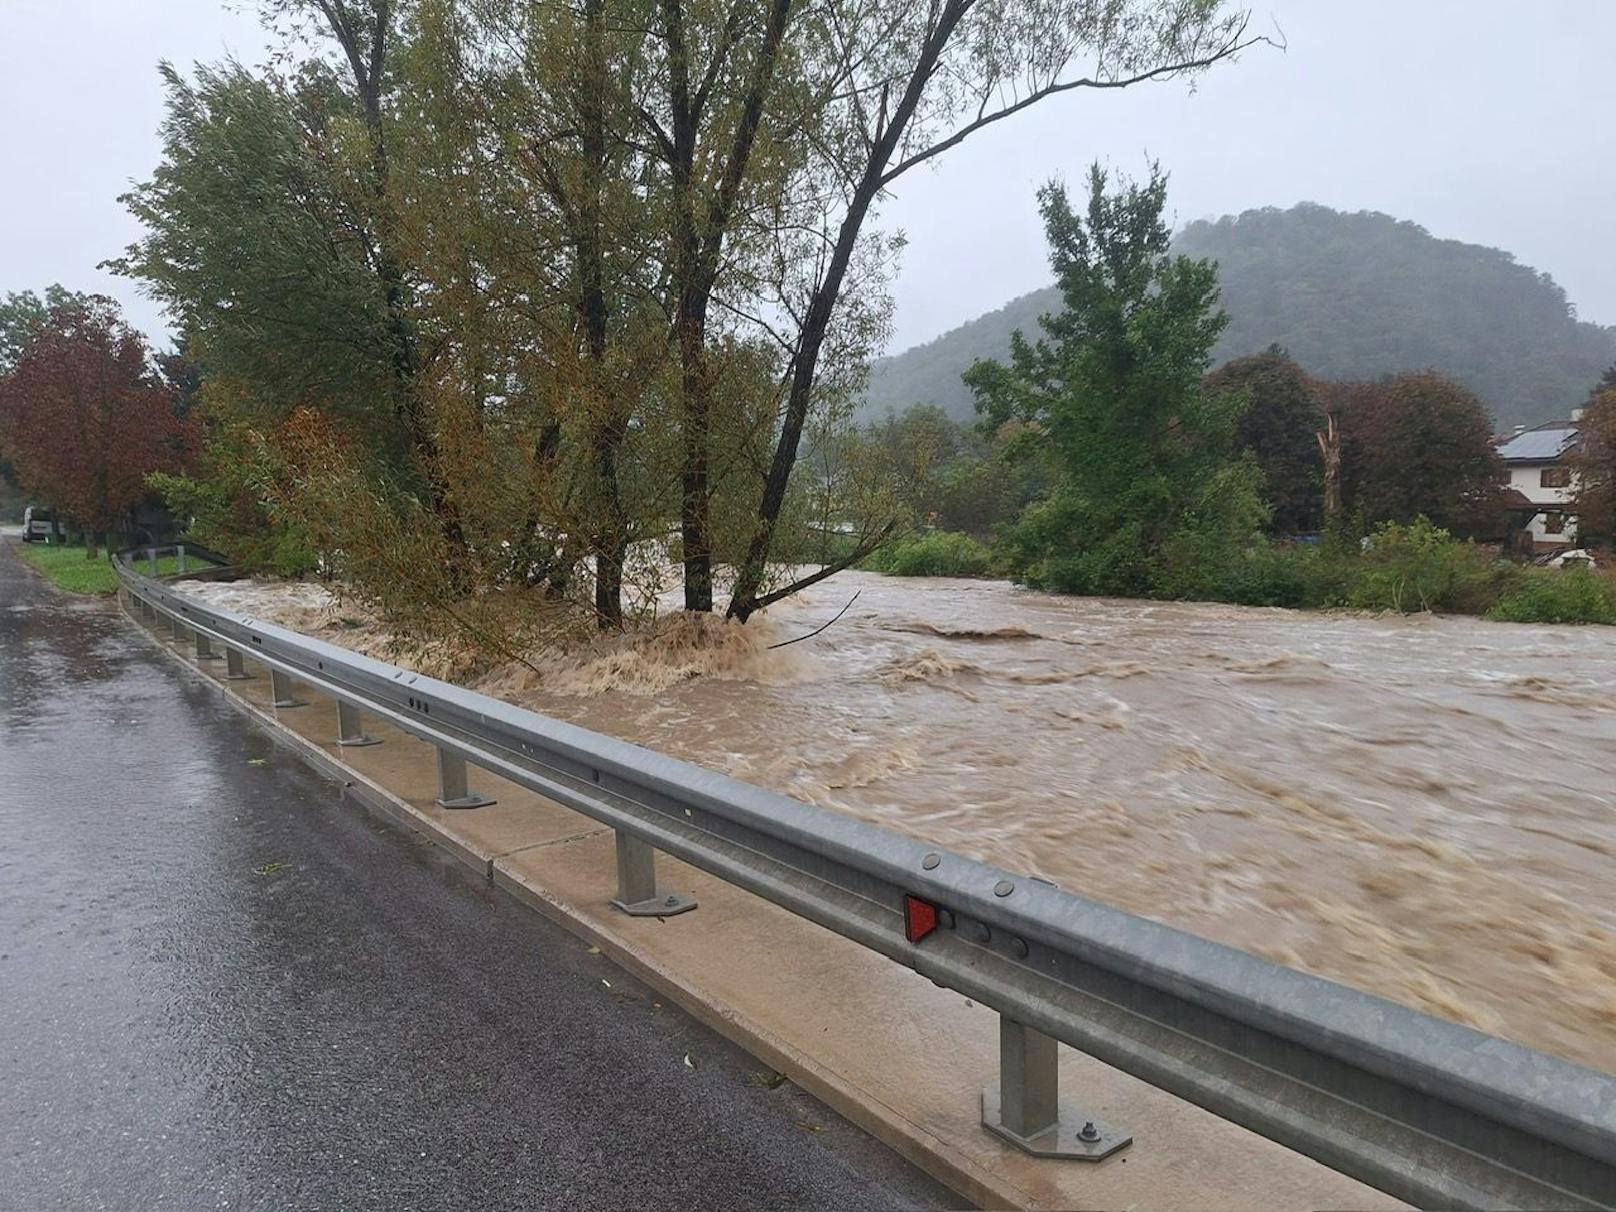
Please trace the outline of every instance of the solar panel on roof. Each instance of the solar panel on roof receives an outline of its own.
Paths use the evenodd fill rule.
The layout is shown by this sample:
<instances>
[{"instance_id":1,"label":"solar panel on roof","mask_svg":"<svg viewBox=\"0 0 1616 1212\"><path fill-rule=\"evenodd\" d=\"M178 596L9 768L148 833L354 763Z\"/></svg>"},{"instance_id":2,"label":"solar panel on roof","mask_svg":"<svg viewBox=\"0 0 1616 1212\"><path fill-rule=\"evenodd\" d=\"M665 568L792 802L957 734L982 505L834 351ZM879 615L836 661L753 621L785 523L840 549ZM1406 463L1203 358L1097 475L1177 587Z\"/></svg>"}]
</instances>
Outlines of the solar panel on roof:
<instances>
[{"instance_id":1,"label":"solar panel on roof","mask_svg":"<svg viewBox=\"0 0 1616 1212\"><path fill-rule=\"evenodd\" d=\"M1553 428L1527 431L1512 438L1499 448L1499 455L1506 460L1554 459L1563 453L1575 440L1578 430L1574 428Z\"/></svg>"}]
</instances>

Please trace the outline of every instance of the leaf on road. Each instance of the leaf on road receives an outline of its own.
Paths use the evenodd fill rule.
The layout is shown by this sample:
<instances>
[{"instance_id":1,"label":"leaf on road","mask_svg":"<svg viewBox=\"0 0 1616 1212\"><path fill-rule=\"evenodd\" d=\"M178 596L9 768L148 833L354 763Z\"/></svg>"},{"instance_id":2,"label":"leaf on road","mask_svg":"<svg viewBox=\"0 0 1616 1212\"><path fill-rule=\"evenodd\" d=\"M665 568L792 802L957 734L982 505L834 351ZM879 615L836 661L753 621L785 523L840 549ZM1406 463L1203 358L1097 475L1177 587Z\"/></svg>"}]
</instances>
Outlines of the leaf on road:
<instances>
[{"instance_id":1,"label":"leaf on road","mask_svg":"<svg viewBox=\"0 0 1616 1212\"><path fill-rule=\"evenodd\" d=\"M789 1080L784 1074L773 1071L767 1071L752 1074L750 1079L755 1086L771 1090L777 1089Z\"/></svg>"},{"instance_id":2,"label":"leaf on road","mask_svg":"<svg viewBox=\"0 0 1616 1212\"><path fill-rule=\"evenodd\" d=\"M262 876L273 875L287 868L287 864L279 862L270 862L254 868L254 874Z\"/></svg>"},{"instance_id":3,"label":"leaf on road","mask_svg":"<svg viewBox=\"0 0 1616 1212\"><path fill-rule=\"evenodd\" d=\"M248 765L258 767L266 766L268 763L266 758L253 758L248 760Z\"/></svg>"},{"instance_id":4,"label":"leaf on road","mask_svg":"<svg viewBox=\"0 0 1616 1212\"><path fill-rule=\"evenodd\" d=\"M597 946L592 945L587 948L587 953L593 955L597 955L601 954L601 949Z\"/></svg>"},{"instance_id":5,"label":"leaf on road","mask_svg":"<svg viewBox=\"0 0 1616 1212\"><path fill-rule=\"evenodd\" d=\"M696 1070L696 1067L688 1053L686 1053L683 1058L683 1064L688 1068L692 1070Z\"/></svg>"}]
</instances>

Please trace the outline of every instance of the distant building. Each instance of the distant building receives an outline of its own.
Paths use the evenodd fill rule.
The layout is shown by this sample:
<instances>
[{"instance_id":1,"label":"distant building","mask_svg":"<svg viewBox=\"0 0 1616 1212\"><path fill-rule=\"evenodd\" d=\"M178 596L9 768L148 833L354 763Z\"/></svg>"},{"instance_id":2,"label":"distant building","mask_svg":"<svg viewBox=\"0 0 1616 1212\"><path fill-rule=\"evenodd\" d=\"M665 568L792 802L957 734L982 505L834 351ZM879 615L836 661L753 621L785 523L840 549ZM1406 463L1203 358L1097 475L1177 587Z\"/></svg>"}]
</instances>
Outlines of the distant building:
<instances>
[{"instance_id":1,"label":"distant building","mask_svg":"<svg viewBox=\"0 0 1616 1212\"><path fill-rule=\"evenodd\" d=\"M1506 508L1515 517L1517 526L1530 533L1534 547L1565 547L1574 543L1577 533L1576 517L1568 510L1576 490L1575 479L1567 457L1578 445L1582 409L1576 409L1569 420L1549 422L1529 429L1523 427L1499 440L1497 449L1508 475L1505 497Z\"/></svg>"}]
</instances>

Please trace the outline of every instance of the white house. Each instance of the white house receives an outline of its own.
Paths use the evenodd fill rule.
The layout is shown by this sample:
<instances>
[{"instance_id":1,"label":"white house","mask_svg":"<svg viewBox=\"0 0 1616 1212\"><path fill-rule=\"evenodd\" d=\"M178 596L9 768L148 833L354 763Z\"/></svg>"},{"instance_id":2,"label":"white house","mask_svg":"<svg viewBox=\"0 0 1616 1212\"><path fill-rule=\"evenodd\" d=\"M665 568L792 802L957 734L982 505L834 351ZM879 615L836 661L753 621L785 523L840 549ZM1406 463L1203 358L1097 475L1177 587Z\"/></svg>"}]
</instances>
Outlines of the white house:
<instances>
[{"instance_id":1,"label":"white house","mask_svg":"<svg viewBox=\"0 0 1616 1212\"><path fill-rule=\"evenodd\" d=\"M1521 518L1536 547L1570 546L1576 539L1576 518L1568 509L1575 492L1574 476L1566 458L1577 445L1582 409L1575 409L1569 421L1553 421L1529 429L1522 427L1500 441L1497 448L1508 476L1506 497L1509 510Z\"/></svg>"}]
</instances>

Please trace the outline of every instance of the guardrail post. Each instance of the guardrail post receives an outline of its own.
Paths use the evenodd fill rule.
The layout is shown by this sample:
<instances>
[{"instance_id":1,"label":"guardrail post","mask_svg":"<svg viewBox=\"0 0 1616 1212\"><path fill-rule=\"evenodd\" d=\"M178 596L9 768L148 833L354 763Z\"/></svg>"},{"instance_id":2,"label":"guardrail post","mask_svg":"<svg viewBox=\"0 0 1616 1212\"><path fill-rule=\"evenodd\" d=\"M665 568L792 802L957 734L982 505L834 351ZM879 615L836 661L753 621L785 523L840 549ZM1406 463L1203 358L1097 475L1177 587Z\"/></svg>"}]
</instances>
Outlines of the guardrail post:
<instances>
[{"instance_id":1,"label":"guardrail post","mask_svg":"<svg viewBox=\"0 0 1616 1212\"><path fill-rule=\"evenodd\" d=\"M496 802L494 798L469 790L467 765L463 757L440 746L436 749L439 780L439 794L436 802L442 807L449 809L474 809L490 805Z\"/></svg>"},{"instance_id":2,"label":"guardrail post","mask_svg":"<svg viewBox=\"0 0 1616 1212\"><path fill-rule=\"evenodd\" d=\"M187 570L187 561L185 544L177 544L177 572L184 574Z\"/></svg>"},{"instance_id":3,"label":"guardrail post","mask_svg":"<svg viewBox=\"0 0 1616 1212\"><path fill-rule=\"evenodd\" d=\"M292 708L306 705L305 701L296 699L293 694L292 680L287 673L271 668L271 690L272 706L278 709Z\"/></svg>"},{"instance_id":4,"label":"guardrail post","mask_svg":"<svg viewBox=\"0 0 1616 1212\"><path fill-rule=\"evenodd\" d=\"M147 548L147 553L150 576L157 577L159 570L159 564L156 546Z\"/></svg>"},{"instance_id":5,"label":"guardrail post","mask_svg":"<svg viewBox=\"0 0 1616 1212\"><path fill-rule=\"evenodd\" d=\"M182 645L187 637L187 629L178 615L170 616L171 641Z\"/></svg>"},{"instance_id":6,"label":"guardrail post","mask_svg":"<svg viewBox=\"0 0 1616 1212\"><path fill-rule=\"evenodd\" d=\"M243 656L240 650L227 646L225 651L226 661L226 680L244 680L253 676L246 672Z\"/></svg>"},{"instance_id":7,"label":"guardrail post","mask_svg":"<svg viewBox=\"0 0 1616 1212\"><path fill-rule=\"evenodd\" d=\"M338 745L344 747L362 747L381 743L380 739L366 734L363 730L360 712L358 708L339 699L337 703L338 729Z\"/></svg>"},{"instance_id":8,"label":"guardrail post","mask_svg":"<svg viewBox=\"0 0 1616 1212\"><path fill-rule=\"evenodd\" d=\"M212 651L210 639L200 631L195 631L195 659L200 662L219 659L218 655Z\"/></svg>"},{"instance_id":9,"label":"guardrail post","mask_svg":"<svg viewBox=\"0 0 1616 1212\"><path fill-rule=\"evenodd\" d=\"M1132 1143L1131 1134L1093 1119L1069 1106L1061 1106L1058 1093L1058 1044L1054 1038L1000 1014L1000 1081L982 1092L982 1123L991 1131L1031 1155L1046 1157L1099 1161Z\"/></svg>"},{"instance_id":10,"label":"guardrail post","mask_svg":"<svg viewBox=\"0 0 1616 1212\"><path fill-rule=\"evenodd\" d=\"M611 904L630 916L672 916L698 907L694 898L676 893L661 893L657 890L655 867L656 851L649 843L618 828L615 832L618 881L618 894Z\"/></svg>"}]
</instances>

